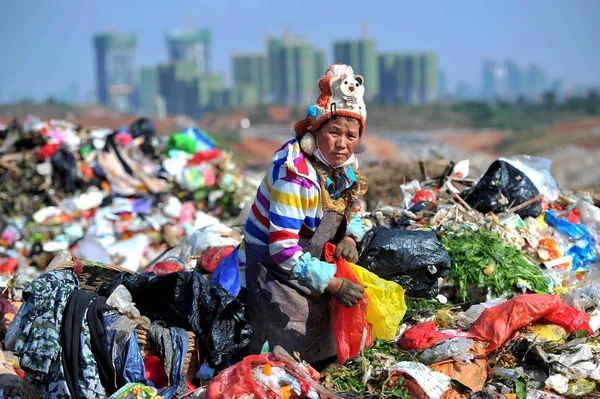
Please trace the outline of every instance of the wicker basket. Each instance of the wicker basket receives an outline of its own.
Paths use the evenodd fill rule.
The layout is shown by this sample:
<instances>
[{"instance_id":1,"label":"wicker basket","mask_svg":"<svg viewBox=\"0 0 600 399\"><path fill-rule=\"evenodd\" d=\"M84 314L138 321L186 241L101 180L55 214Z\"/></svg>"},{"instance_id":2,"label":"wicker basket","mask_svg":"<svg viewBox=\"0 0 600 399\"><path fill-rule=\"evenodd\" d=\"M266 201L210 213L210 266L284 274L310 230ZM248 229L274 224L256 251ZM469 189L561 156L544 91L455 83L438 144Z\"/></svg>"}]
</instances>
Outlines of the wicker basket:
<instances>
[{"instance_id":1,"label":"wicker basket","mask_svg":"<svg viewBox=\"0 0 600 399\"><path fill-rule=\"evenodd\" d=\"M71 255L71 260L58 263L51 270L73 270L75 274L79 277L80 284L80 288L87 291L94 292L98 290L103 284L110 284L115 277L121 272L125 272L133 275L135 273L121 267L100 262L96 262L81 260ZM184 369L187 375L189 380L193 380L199 369L199 363L200 355L196 343L196 336L194 332L186 331L189 337L188 349L184 365ZM147 342L148 326L137 325L136 330L138 337L138 345L143 356L150 351Z\"/></svg>"},{"instance_id":2,"label":"wicker basket","mask_svg":"<svg viewBox=\"0 0 600 399\"><path fill-rule=\"evenodd\" d=\"M104 284L110 284L118 274L124 272L130 274L136 274L129 270L116 265L106 264L101 262L83 261L73 256L71 261L61 262L51 268L54 270L73 270L78 277L80 282L80 288L87 291L95 292Z\"/></svg>"},{"instance_id":3,"label":"wicker basket","mask_svg":"<svg viewBox=\"0 0 600 399\"><path fill-rule=\"evenodd\" d=\"M186 331L189 339L188 344L188 349L184 363L184 367L188 380L193 380L199 370L200 365L199 360L200 355L197 346L195 333L190 331ZM138 343L141 351L144 356L148 353L151 353L148 343L148 326L143 325L139 325L136 327L136 331L138 338Z\"/></svg>"}]
</instances>

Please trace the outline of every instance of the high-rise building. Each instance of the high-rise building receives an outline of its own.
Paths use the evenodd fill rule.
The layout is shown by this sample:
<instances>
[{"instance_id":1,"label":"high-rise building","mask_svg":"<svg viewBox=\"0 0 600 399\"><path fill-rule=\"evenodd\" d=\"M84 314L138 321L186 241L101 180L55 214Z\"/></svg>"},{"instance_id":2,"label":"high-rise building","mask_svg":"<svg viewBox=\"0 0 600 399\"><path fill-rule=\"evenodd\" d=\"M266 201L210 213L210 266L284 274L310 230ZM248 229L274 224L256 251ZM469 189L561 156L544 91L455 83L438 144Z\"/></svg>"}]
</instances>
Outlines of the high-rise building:
<instances>
[{"instance_id":1,"label":"high-rise building","mask_svg":"<svg viewBox=\"0 0 600 399\"><path fill-rule=\"evenodd\" d=\"M142 67L140 70L139 99L139 110L144 114L153 116L157 114L157 101L159 101L160 94L159 77L158 69L155 67Z\"/></svg>"},{"instance_id":2,"label":"high-rise building","mask_svg":"<svg viewBox=\"0 0 600 399\"><path fill-rule=\"evenodd\" d=\"M537 65L533 64L528 67L525 72L524 87L525 85L525 92L528 97L535 100L539 100L544 92L548 89L548 77L546 71Z\"/></svg>"},{"instance_id":3,"label":"high-rise building","mask_svg":"<svg viewBox=\"0 0 600 399\"><path fill-rule=\"evenodd\" d=\"M196 64L192 61L180 61L159 65L158 72L159 92L166 102L167 114L171 115L180 114L186 114L190 109L194 109L195 103L193 97L188 94L194 89L196 76Z\"/></svg>"},{"instance_id":4,"label":"high-rise building","mask_svg":"<svg viewBox=\"0 0 600 399\"><path fill-rule=\"evenodd\" d=\"M417 99L417 104L425 104L435 102L438 97L438 63L436 54L432 53L424 53L419 56L420 66L420 73L419 96Z\"/></svg>"},{"instance_id":5,"label":"high-rise building","mask_svg":"<svg viewBox=\"0 0 600 399\"><path fill-rule=\"evenodd\" d=\"M93 36L96 56L96 72L97 96L100 103L123 112L131 112L137 109L137 95L136 90L139 80L139 73L136 58L137 39L135 34L107 33Z\"/></svg>"},{"instance_id":6,"label":"high-rise building","mask_svg":"<svg viewBox=\"0 0 600 399\"><path fill-rule=\"evenodd\" d=\"M291 104L306 105L314 102L318 94L318 88L314 77L321 78L324 71L323 65L324 55L321 51L317 50L310 44L302 42L271 38L268 44L269 86L269 100Z\"/></svg>"},{"instance_id":7,"label":"high-rise building","mask_svg":"<svg viewBox=\"0 0 600 399\"><path fill-rule=\"evenodd\" d=\"M382 54L379 58L379 77L380 81L379 102L386 104L401 104L419 105L434 102L437 98L438 85L437 68L437 57L434 53L412 54L393 53L389 54Z\"/></svg>"},{"instance_id":8,"label":"high-rise building","mask_svg":"<svg viewBox=\"0 0 600 399\"><path fill-rule=\"evenodd\" d=\"M262 54L240 54L233 57L233 77L234 85L242 87L253 86L255 87L258 94L259 101L264 103L268 102L269 90L269 75L267 59L266 55Z\"/></svg>"},{"instance_id":9,"label":"high-rise building","mask_svg":"<svg viewBox=\"0 0 600 399\"><path fill-rule=\"evenodd\" d=\"M243 108L253 107L260 104L260 100L259 93L255 85L248 85L244 86L235 86L231 88L213 91L212 96L213 94L212 105L216 108L230 107L234 108L238 107Z\"/></svg>"},{"instance_id":10,"label":"high-rise building","mask_svg":"<svg viewBox=\"0 0 600 399\"><path fill-rule=\"evenodd\" d=\"M181 29L172 31L167 37L167 45L171 61L191 61L195 63L196 67L196 72L199 74L211 73L211 34L209 30L203 29Z\"/></svg>"},{"instance_id":11,"label":"high-rise building","mask_svg":"<svg viewBox=\"0 0 600 399\"><path fill-rule=\"evenodd\" d=\"M505 64L492 60L485 60L482 65L481 86L483 100L487 100L504 99L508 99L510 96L510 92L508 80L508 72Z\"/></svg>"},{"instance_id":12,"label":"high-rise building","mask_svg":"<svg viewBox=\"0 0 600 399\"><path fill-rule=\"evenodd\" d=\"M326 70L329 66L327 65L326 54L324 50L317 50L319 49L315 50L316 62L316 75L314 81L316 86L318 80L322 78Z\"/></svg>"},{"instance_id":13,"label":"high-rise building","mask_svg":"<svg viewBox=\"0 0 600 399\"><path fill-rule=\"evenodd\" d=\"M439 72L438 70L438 98L442 98L447 97L449 93L448 89L447 74L445 71L440 70Z\"/></svg>"},{"instance_id":14,"label":"high-rise building","mask_svg":"<svg viewBox=\"0 0 600 399\"><path fill-rule=\"evenodd\" d=\"M367 100L376 98L379 92L379 72L376 40L370 39L358 39L360 40L342 41L334 42L334 62L347 64L351 66L356 74L362 75L365 80L365 96Z\"/></svg>"},{"instance_id":15,"label":"high-rise building","mask_svg":"<svg viewBox=\"0 0 600 399\"><path fill-rule=\"evenodd\" d=\"M523 73L522 69L512 60L507 60L505 64L507 73L507 83L509 94L510 99L515 100L520 96L524 96Z\"/></svg>"},{"instance_id":16,"label":"high-rise building","mask_svg":"<svg viewBox=\"0 0 600 399\"><path fill-rule=\"evenodd\" d=\"M192 116L197 117L201 116L205 112L215 107L213 101L215 92L223 91L224 85L223 76L216 74L204 74L195 78L190 94L190 98L193 103L195 108L188 111L187 113Z\"/></svg>"},{"instance_id":17,"label":"high-rise building","mask_svg":"<svg viewBox=\"0 0 600 399\"><path fill-rule=\"evenodd\" d=\"M469 85L469 84L463 81L462 81L457 84L454 95L454 97L461 101L464 101L473 100L475 97L474 93L472 89Z\"/></svg>"}]
</instances>

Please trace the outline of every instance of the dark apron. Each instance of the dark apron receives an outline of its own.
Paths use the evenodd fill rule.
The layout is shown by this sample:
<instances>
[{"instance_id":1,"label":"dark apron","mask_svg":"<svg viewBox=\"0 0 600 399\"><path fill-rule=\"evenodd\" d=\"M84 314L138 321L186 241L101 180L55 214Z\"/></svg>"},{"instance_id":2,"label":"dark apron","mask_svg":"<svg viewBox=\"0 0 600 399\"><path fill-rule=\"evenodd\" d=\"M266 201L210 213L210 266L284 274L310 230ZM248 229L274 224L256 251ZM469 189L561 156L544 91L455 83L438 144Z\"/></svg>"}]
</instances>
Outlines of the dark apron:
<instances>
[{"instance_id":1,"label":"dark apron","mask_svg":"<svg viewBox=\"0 0 600 399\"><path fill-rule=\"evenodd\" d=\"M307 288L299 284L297 280L290 280L289 275L273 262L267 247L245 243L246 259L246 281L248 296L248 308L250 319L254 332L250 345L250 353L259 353L264 343L268 340L271 350L278 344L290 353L298 352L302 360L313 363L335 356L337 352L332 327L330 311L330 296L326 294L316 295ZM344 236L346 227L346 218L334 212L326 211L312 238L304 249L314 257L321 258L324 245L330 241L336 242Z\"/></svg>"}]
</instances>

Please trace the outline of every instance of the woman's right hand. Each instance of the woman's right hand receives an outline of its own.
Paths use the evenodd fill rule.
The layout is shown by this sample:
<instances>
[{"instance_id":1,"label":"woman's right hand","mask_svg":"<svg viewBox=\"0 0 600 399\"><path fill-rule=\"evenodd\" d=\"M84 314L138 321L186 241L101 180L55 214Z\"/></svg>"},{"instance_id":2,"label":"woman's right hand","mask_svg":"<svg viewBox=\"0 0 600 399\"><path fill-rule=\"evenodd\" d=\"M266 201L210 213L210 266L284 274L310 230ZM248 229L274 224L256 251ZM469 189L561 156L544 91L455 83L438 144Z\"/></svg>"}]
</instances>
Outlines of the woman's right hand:
<instances>
[{"instance_id":1,"label":"woman's right hand","mask_svg":"<svg viewBox=\"0 0 600 399\"><path fill-rule=\"evenodd\" d=\"M343 306L350 308L356 305L364 296L364 287L358 284L355 284L349 280L344 278L334 277L331 281L326 289L326 291L336 298Z\"/></svg>"}]
</instances>

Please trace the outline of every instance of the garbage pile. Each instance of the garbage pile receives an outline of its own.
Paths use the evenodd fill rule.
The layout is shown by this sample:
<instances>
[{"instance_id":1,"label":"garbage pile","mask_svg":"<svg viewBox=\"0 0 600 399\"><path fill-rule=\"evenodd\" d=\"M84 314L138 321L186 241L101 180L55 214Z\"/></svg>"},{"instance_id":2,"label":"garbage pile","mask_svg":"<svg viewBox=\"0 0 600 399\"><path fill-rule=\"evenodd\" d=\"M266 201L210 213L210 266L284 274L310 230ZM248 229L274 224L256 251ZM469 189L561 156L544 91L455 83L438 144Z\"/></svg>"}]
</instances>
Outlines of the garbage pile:
<instances>
[{"instance_id":1,"label":"garbage pile","mask_svg":"<svg viewBox=\"0 0 600 399\"><path fill-rule=\"evenodd\" d=\"M402 196L393 204L380 203L376 209L362 215L367 232L362 242L358 264L384 278L399 283L406 291L407 310L394 340L378 340L348 361L324 371L325 387L348 397L389 398L521 398L596 397L600 380L600 351L598 333L600 326L600 274L598 261L600 225L599 197L593 193L575 193L558 188L549 171L549 160L523 156L495 161L480 179L468 179L468 161L448 165L442 176L400 185Z\"/></svg>"},{"instance_id":2,"label":"garbage pile","mask_svg":"<svg viewBox=\"0 0 600 399\"><path fill-rule=\"evenodd\" d=\"M258 184L237 171L230 153L223 151L207 133L192 127L163 138L157 138L151 121L144 118L116 131L100 128L87 129L61 120L42 121L31 116L21 126L16 120L0 132L0 336L2 341L0 397L118 397L169 398L191 392L201 366L223 370L248 344L252 329L245 316L245 305L220 286L209 283L205 275L216 268L216 262L240 243L240 233L232 227L239 224L238 216L252 200ZM80 339L72 331L83 331Z\"/></svg>"},{"instance_id":3,"label":"garbage pile","mask_svg":"<svg viewBox=\"0 0 600 399\"><path fill-rule=\"evenodd\" d=\"M62 120L41 121L31 115L21 126L15 121L0 133L0 287L6 288L8 276L16 274L22 279L29 275L28 281L45 269L59 250L70 250L83 259L91 259L136 271L201 228L220 224L219 228L228 230L220 221L237 224L236 218L254 195L257 183L236 171L230 153L221 150L209 135L194 127L163 138L156 137L151 121L143 118L117 131L101 128L87 129Z\"/></svg>"},{"instance_id":4,"label":"garbage pile","mask_svg":"<svg viewBox=\"0 0 600 399\"><path fill-rule=\"evenodd\" d=\"M422 167L422 179L401 184L398 195L360 214L365 231L356 264L333 258L335 246L328 242L323 251L326 261L336 264L336 275L365 286L365 296L354 308L345 308L332 298L333 328L338 350L338 362L317 370L283 348L265 343L262 353L247 353L252 330L245 310L245 271L238 268L236 256L242 236L232 227L243 224L245 207L252 202L257 184L234 171L232 161L205 132L191 128L162 140L154 137L147 120L116 132L99 129L87 130L62 121L42 122L30 117L22 127L11 125L0 134L0 193L5 193L2 201L0 331L4 352L0 352L0 397L87 397L168 398L175 397L234 398L474 398L555 398L600 397L600 270L600 198L596 193L572 192L558 187L551 176L549 160L526 156L496 160L480 179L469 177L469 162L449 163L439 176L430 177Z\"/></svg>"}]
</instances>

